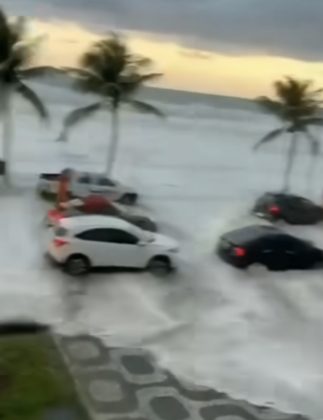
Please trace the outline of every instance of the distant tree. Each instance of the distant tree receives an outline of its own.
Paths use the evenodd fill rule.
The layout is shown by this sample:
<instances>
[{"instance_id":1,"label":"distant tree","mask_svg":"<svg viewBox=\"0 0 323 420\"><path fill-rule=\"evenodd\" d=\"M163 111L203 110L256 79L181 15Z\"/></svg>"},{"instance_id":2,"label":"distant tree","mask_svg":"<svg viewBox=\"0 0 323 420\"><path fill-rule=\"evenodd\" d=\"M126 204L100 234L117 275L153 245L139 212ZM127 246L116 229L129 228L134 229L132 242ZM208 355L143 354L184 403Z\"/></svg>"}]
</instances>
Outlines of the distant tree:
<instances>
[{"instance_id":1,"label":"distant tree","mask_svg":"<svg viewBox=\"0 0 323 420\"><path fill-rule=\"evenodd\" d=\"M27 40L25 36L25 18L19 18L10 22L0 8L0 109L3 119L3 158L6 164L5 182L10 185L10 169L11 147L13 138L12 121L12 97L13 93L18 93L26 100L31 103L41 119L48 119L48 114L46 108L40 99L34 91L21 80L39 75L50 69L46 67L36 67L32 66L32 59L36 43L38 39Z\"/></svg>"},{"instance_id":2,"label":"distant tree","mask_svg":"<svg viewBox=\"0 0 323 420\"><path fill-rule=\"evenodd\" d=\"M163 116L162 112L154 106L145 102L135 99L135 95L145 82L159 78L161 74L146 72L152 63L150 59L140 56L132 54L129 50L127 46L117 34L112 35L99 41L94 43L88 51L81 57L80 64L80 68L67 68L66 70L75 80L75 87L80 91L86 93L91 93L100 96L101 100L88 106L77 109L68 114L64 120L62 132L58 140L64 141L67 140L67 133L70 128L81 121L91 116L98 111L107 110L111 113L111 138L108 150L106 169L107 176L111 176L117 153L117 148L119 140L119 112L121 104L126 104L141 112L153 114L159 117Z\"/></svg>"},{"instance_id":3,"label":"distant tree","mask_svg":"<svg viewBox=\"0 0 323 420\"><path fill-rule=\"evenodd\" d=\"M319 99L322 89L313 89L313 81L299 80L287 76L285 79L275 82L274 87L276 98L261 97L257 99L258 104L264 109L277 117L281 121L282 126L273 130L264 136L254 147L255 150L264 144L269 142L284 134L290 134L290 144L288 150L287 161L284 176L284 183L283 188L286 192L289 187L290 176L292 168L297 151L297 144L300 136L305 137L308 141L311 153L314 158L319 154L320 150L319 141L310 130L311 126L323 126L322 110L319 105L323 102Z\"/></svg>"}]
</instances>

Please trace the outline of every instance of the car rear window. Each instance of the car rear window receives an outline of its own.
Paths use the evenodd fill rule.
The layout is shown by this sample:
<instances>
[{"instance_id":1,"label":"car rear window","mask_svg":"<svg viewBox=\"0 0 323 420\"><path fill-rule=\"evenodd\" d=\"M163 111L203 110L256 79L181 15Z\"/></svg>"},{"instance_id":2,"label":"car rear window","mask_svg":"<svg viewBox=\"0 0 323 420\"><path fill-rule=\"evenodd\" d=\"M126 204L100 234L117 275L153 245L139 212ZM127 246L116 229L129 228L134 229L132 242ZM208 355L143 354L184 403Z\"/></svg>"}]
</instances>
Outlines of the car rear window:
<instances>
[{"instance_id":1,"label":"car rear window","mask_svg":"<svg viewBox=\"0 0 323 420\"><path fill-rule=\"evenodd\" d=\"M67 236L68 231L66 231L68 230L62 227L56 227L54 231L56 236L61 237Z\"/></svg>"},{"instance_id":2,"label":"car rear window","mask_svg":"<svg viewBox=\"0 0 323 420\"><path fill-rule=\"evenodd\" d=\"M250 242L258 239L265 235L277 234L277 230L273 227L269 226L255 226L253 227L248 227L236 230L229 233L223 236L223 240L224 239L234 244L242 244Z\"/></svg>"},{"instance_id":3,"label":"car rear window","mask_svg":"<svg viewBox=\"0 0 323 420\"><path fill-rule=\"evenodd\" d=\"M89 175L85 174L83 175L82 175L78 178L78 182L82 184L90 184L91 180Z\"/></svg>"},{"instance_id":4,"label":"car rear window","mask_svg":"<svg viewBox=\"0 0 323 420\"><path fill-rule=\"evenodd\" d=\"M220 240L220 244L223 249L226 249L231 248L232 244L224 237L221 237Z\"/></svg>"},{"instance_id":5,"label":"car rear window","mask_svg":"<svg viewBox=\"0 0 323 420\"><path fill-rule=\"evenodd\" d=\"M107 178L103 177L101 177L95 180L95 184L99 185L100 186L106 186L113 187L115 185L112 181Z\"/></svg>"}]
</instances>

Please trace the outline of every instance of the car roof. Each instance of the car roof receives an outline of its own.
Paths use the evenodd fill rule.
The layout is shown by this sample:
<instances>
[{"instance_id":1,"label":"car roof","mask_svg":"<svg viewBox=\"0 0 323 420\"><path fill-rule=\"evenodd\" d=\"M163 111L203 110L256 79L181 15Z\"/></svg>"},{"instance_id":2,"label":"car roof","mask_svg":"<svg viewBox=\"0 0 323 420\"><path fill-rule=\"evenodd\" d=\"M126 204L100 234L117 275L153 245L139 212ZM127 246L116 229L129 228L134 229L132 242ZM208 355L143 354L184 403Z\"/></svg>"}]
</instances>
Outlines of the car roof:
<instances>
[{"instance_id":1,"label":"car roof","mask_svg":"<svg viewBox=\"0 0 323 420\"><path fill-rule=\"evenodd\" d=\"M87 176L91 178L98 179L106 179L112 182L116 183L117 181L109 177L104 173L97 172L83 171L75 171L76 175L79 176Z\"/></svg>"},{"instance_id":2,"label":"car roof","mask_svg":"<svg viewBox=\"0 0 323 420\"><path fill-rule=\"evenodd\" d=\"M234 230L223 235L222 237L231 242L236 244L249 242L264 236L274 236L279 234L283 234L285 233L273 226L265 225L253 225Z\"/></svg>"},{"instance_id":3,"label":"car roof","mask_svg":"<svg viewBox=\"0 0 323 420\"><path fill-rule=\"evenodd\" d=\"M271 198L283 200L300 200L304 201L311 202L310 200L304 197L292 194L284 193L279 193L267 192L269 193L265 193L260 199L264 199Z\"/></svg>"},{"instance_id":4,"label":"car roof","mask_svg":"<svg viewBox=\"0 0 323 420\"><path fill-rule=\"evenodd\" d=\"M131 224L124 220L115 217L96 215L88 215L84 216L77 216L68 218L64 218L60 220L60 225L68 229L73 230L80 230L98 228L105 228L120 229L129 231L134 230Z\"/></svg>"}]
</instances>

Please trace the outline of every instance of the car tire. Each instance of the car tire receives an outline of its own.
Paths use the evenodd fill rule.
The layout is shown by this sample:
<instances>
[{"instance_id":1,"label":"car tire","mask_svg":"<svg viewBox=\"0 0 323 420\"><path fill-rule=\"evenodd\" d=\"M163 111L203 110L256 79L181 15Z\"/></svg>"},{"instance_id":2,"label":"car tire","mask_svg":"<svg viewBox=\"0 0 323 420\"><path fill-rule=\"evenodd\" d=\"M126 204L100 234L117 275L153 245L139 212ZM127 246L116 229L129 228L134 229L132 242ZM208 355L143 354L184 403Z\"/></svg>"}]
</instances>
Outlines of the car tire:
<instances>
[{"instance_id":1,"label":"car tire","mask_svg":"<svg viewBox=\"0 0 323 420\"><path fill-rule=\"evenodd\" d=\"M149 271L153 274L160 277L166 276L172 272L172 266L169 257L165 256L157 256L155 257L154 257L148 262L147 267L148 271Z\"/></svg>"},{"instance_id":2,"label":"car tire","mask_svg":"<svg viewBox=\"0 0 323 420\"><path fill-rule=\"evenodd\" d=\"M137 194L133 193L129 193L124 195L120 198L119 202L126 205L134 205L136 203L138 196Z\"/></svg>"},{"instance_id":3,"label":"car tire","mask_svg":"<svg viewBox=\"0 0 323 420\"><path fill-rule=\"evenodd\" d=\"M71 255L67 260L64 265L64 271L68 274L75 277L84 275L88 273L90 269L91 265L89 259L83 255Z\"/></svg>"}]
</instances>

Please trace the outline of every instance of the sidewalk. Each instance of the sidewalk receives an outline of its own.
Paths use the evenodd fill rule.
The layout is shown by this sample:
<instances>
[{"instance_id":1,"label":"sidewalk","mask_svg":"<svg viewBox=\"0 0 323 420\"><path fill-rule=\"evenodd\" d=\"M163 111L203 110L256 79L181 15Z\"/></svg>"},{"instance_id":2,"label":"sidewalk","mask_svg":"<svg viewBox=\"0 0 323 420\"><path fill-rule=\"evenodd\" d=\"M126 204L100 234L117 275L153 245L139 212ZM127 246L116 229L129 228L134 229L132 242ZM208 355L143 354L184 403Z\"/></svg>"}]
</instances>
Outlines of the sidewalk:
<instances>
[{"instance_id":1,"label":"sidewalk","mask_svg":"<svg viewBox=\"0 0 323 420\"><path fill-rule=\"evenodd\" d=\"M213 390L188 384L180 381L169 372L163 370L156 365L149 353L139 349L121 348L106 348L97 338L85 335L72 337L57 337L57 342L76 381L78 390L93 420L306 420L301 415L285 415L270 408L257 407L245 402L231 399L226 395Z\"/></svg>"}]
</instances>

